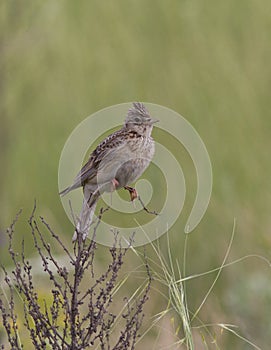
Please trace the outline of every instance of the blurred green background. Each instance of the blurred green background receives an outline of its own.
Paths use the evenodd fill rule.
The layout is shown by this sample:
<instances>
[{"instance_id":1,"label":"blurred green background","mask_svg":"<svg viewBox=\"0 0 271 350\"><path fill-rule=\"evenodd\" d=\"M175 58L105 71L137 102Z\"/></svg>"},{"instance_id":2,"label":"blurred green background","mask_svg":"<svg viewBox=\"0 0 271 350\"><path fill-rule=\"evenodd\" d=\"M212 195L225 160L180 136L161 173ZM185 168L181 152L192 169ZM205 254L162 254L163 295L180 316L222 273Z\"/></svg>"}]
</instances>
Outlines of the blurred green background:
<instances>
[{"instance_id":1,"label":"blurred green background","mask_svg":"<svg viewBox=\"0 0 271 350\"><path fill-rule=\"evenodd\" d=\"M250 0L207 1L119 0L114 2L92 1L40 1L1 1L0 8L0 192L1 263L5 259L7 247L4 231L20 207L24 207L23 215L17 227L21 237L27 230L27 221L36 197L39 214L45 216L55 230L70 239L72 228L59 200L57 182L58 162L63 145L73 128L87 116L110 105L132 101L145 101L167 106L184 116L196 129L205 143L212 161L214 180L212 197L207 213L197 229L188 236L187 274L203 272L220 266L229 243L234 217L237 223L233 246L230 253L229 261L251 254L257 254L270 259L271 235L270 200L271 97L271 2ZM249 258L224 270L201 311L200 318L205 324L228 323L238 325L237 331L262 349L268 349L271 342L271 325L270 316L271 294L270 266L257 258ZM251 349L250 345L225 331L221 333L219 327L209 327L218 344L212 344L209 338L201 338L201 332L195 330L196 349L202 349L206 340L209 349ZM187 282L188 307L193 313L202 301L215 275ZM174 243L172 250L177 259L182 260L184 240L183 226L193 202L190 197L182 216L170 231L170 236ZM193 193L195 174L188 156L183 152L184 172ZM174 142L157 131L153 135L174 148ZM146 342L151 348L153 333ZM173 339L165 336L168 347ZM160 312L153 305L152 312Z\"/></svg>"}]
</instances>

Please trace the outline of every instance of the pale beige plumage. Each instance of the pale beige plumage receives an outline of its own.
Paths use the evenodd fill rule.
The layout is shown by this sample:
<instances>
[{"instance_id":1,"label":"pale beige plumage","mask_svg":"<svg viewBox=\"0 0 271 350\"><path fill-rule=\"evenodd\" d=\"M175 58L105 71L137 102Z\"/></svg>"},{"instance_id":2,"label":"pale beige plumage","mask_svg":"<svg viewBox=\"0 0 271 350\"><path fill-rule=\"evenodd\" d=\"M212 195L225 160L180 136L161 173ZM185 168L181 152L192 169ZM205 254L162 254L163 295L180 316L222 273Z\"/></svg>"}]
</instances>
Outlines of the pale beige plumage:
<instances>
[{"instance_id":1,"label":"pale beige plumage","mask_svg":"<svg viewBox=\"0 0 271 350\"><path fill-rule=\"evenodd\" d=\"M102 193L125 187L138 179L148 166L154 155L155 149L154 139L151 136L153 125L157 120L151 118L150 114L142 103L133 103L133 107L129 109L123 127L119 130L113 133L103 140L92 153L89 159L78 174L75 179L72 185L61 192L60 195L64 195L74 189L83 186L84 200L82 209L73 238L74 241L77 237L77 233L81 233L84 240L87 236L98 199Z\"/></svg>"}]
</instances>

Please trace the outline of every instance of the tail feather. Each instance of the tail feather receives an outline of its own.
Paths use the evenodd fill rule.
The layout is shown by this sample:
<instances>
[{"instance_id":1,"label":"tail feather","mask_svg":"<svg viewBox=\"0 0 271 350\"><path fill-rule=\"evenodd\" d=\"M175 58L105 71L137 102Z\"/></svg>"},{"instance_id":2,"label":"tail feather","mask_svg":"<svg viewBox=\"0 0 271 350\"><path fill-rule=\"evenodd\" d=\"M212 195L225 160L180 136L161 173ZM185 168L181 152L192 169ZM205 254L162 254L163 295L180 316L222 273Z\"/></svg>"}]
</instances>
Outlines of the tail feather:
<instances>
[{"instance_id":1,"label":"tail feather","mask_svg":"<svg viewBox=\"0 0 271 350\"><path fill-rule=\"evenodd\" d=\"M93 218L93 217L97 203L97 200L90 208L88 205L84 206L84 204L81 212L80 217L76 226L72 239L73 242L76 241L77 237L78 234L82 235L82 239L85 240L88 235Z\"/></svg>"},{"instance_id":2,"label":"tail feather","mask_svg":"<svg viewBox=\"0 0 271 350\"><path fill-rule=\"evenodd\" d=\"M59 193L60 196L64 196L65 195L71 191L79 187L80 186L78 186L75 184L72 185L66 188L60 192Z\"/></svg>"},{"instance_id":3,"label":"tail feather","mask_svg":"<svg viewBox=\"0 0 271 350\"><path fill-rule=\"evenodd\" d=\"M83 239L84 240L85 240L89 232L89 231L93 218L99 196L99 192L98 191L94 192L90 191L85 187L84 190L84 198L82 208L79 219L77 223L75 231L73 236L72 241L75 241L77 238L77 234L81 234Z\"/></svg>"}]
</instances>

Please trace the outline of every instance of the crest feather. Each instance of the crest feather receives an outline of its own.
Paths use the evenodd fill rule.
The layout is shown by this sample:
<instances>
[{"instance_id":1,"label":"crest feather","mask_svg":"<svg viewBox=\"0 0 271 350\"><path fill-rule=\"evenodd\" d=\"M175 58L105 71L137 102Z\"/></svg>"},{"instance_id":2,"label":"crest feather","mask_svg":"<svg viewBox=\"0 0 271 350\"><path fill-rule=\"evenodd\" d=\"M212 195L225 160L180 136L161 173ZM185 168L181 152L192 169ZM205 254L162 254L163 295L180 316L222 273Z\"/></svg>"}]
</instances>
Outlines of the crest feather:
<instances>
[{"instance_id":1,"label":"crest feather","mask_svg":"<svg viewBox=\"0 0 271 350\"><path fill-rule=\"evenodd\" d=\"M128 115L127 113L128 118L129 116L133 117L132 116L140 115L147 118L150 118L150 115L148 111L144 105L143 103L139 102L134 102L133 105L133 107L128 110Z\"/></svg>"}]
</instances>

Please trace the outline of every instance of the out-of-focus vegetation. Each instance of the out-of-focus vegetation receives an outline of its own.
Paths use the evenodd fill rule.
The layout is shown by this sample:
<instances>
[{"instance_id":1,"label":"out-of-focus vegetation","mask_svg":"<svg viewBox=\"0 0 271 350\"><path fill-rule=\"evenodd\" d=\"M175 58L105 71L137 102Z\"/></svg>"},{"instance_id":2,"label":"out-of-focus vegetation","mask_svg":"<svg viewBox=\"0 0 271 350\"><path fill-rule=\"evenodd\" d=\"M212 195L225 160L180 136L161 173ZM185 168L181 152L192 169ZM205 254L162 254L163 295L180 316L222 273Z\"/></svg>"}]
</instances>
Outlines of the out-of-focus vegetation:
<instances>
[{"instance_id":1,"label":"out-of-focus vegetation","mask_svg":"<svg viewBox=\"0 0 271 350\"><path fill-rule=\"evenodd\" d=\"M138 100L161 104L179 112L194 126L204 140L212 161L214 180L212 197L207 213L198 227L188 238L186 257L186 271L188 275L213 269L221 264L230 239L234 216L238 222L229 261L251 254L256 254L270 258L271 236L270 202L271 198L270 178L271 120L271 63L271 5L270 1L177 1L127 1L107 2L97 1L69 2L48 0L50 1L2 1L0 5L0 194L0 231L9 225L17 210L23 206L25 219L29 216L35 197L40 212L55 229L69 240L72 233L72 227L66 216L58 196L57 173L60 153L68 135L78 123L93 112L113 104ZM238 325L238 332L263 349L267 349L271 342L270 304L271 296L270 267L259 258L250 258L225 268L198 316L203 323L229 323ZM213 280L214 274L190 281L185 285L190 312L197 310ZM173 257L182 261L184 249L183 227L192 203L192 198L181 217L170 231ZM215 327L210 329L221 349L248 349L249 345L227 332ZM194 194L194 171L184 150L184 172ZM200 331L195 332L196 349L203 348L206 335L200 339ZM149 311L153 314L160 311L156 293ZM1 232L1 261L6 255L5 237ZM147 337L150 344L154 344L157 334L151 332ZM22 236L27 224L21 221L17 230ZM174 140L170 141L164 136L169 148L174 146ZM154 137L164 137L156 130ZM208 343L209 349L217 346Z\"/></svg>"}]
</instances>

